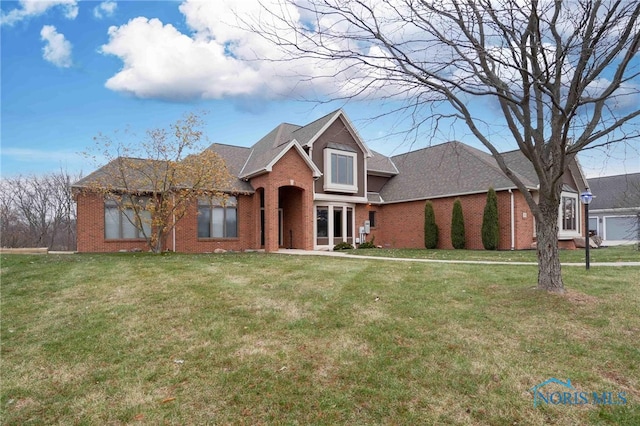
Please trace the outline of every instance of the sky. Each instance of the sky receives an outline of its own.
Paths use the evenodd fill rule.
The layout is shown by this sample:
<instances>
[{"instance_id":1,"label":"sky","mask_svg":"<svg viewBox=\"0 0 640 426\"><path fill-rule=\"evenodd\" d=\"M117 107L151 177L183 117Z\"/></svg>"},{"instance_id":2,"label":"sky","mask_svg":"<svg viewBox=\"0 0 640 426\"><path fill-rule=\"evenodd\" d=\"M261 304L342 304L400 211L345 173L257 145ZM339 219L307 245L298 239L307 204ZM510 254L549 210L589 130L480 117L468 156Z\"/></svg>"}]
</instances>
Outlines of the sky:
<instances>
[{"instance_id":1,"label":"sky","mask_svg":"<svg viewBox=\"0 0 640 426\"><path fill-rule=\"evenodd\" d=\"M205 121L206 145L215 142L249 147L282 122L304 125L342 107L368 146L386 155L392 155L455 139L484 150L464 126L453 126L416 138L401 131L409 121L408 117L390 115L376 118L380 112L394 105L373 100L314 102L315 95L337 93L334 80L299 81L301 71L280 62L239 59L257 57L279 57L276 49L254 34L247 33L230 24L234 15L224 4L226 0L208 1L87 1L65 0L21 1L1 1L0 176L35 175L63 170L76 174L88 174L99 166L82 154L95 148L94 138L100 134L120 135L126 128L141 136L146 130L165 127L191 112L201 113ZM606 153L594 150L583 152L579 158L587 177L640 172L640 141L631 146L621 145ZM495 133L496 143L501 150L515 149L506 136ZM241 13L255 4L254 0L238 0L235 6ZM299 66L312 73L317 64L307 63ZM490 108L484 112L489 123L494 110Z\"/></svg>"}]
</instances>

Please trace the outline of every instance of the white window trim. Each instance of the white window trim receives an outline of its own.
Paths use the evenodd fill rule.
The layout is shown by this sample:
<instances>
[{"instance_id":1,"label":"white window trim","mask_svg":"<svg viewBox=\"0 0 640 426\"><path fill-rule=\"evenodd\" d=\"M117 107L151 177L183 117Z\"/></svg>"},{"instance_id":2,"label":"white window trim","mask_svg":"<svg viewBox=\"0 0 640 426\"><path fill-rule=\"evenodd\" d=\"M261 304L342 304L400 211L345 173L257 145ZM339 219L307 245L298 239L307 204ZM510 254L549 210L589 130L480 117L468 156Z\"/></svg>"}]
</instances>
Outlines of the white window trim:
<instances>
[{"instance_id":1,"label":"white window trim","mask_svg":"<svg viewBox=\"0 0 640 426\"><path fill-rule=\"evenodd\" d=\"M583 219L583 205L577 193L567 192L563 191L560 196L560 203L558 211L558 239L571 239L582 236L582 231L584 227L582 217ZM563 198L573 198L576 202L576 230L563 230Z\"/></svg>"},{"instance_id":2,"label":"white window trim","mask_svg":"<svg viewBox=\"0 0 640 426\"><path fill-rule=\"evenodd\" d=\"M589 216L589 220L592 219L596 219L596 228L595 230L597 235L602 237L602 228L600 222L600 217L598 216Z\"/></svg>"},{"instance_id":3,"label":"white window trim","mask_svg":"<svg viewBox=\"0 0 640 426\"><path fill-rule=\"evenodd\" d=\"M347 241L347 208L352 208L352 216L351 220L352 234L351 238L355 242L357 233L356 222L356 205L348 203L317 203L313 209L314 213L313 217L314 229L314 250L330 250L338 243ZM317 245L317 207L328 207L328 245ZM336 237L333 235L334 219L333 214L334 208L343 209L342 218L342 237Z\"/></svg>"},{"instance_id":4,"label":"white window trim","mask_svg":"<svg viewBox=\"0 0 640 426\"><path fill-rule=\"evenodd\" d=\"M324 174L325 178L324 183L324 191L331 191L347 193L357 193L358 191L357 153L333 149L331 148L324 148ZM331 168L331 155L334 154L352 157L353 161L353 185L345 185L331 182L332 169Z\"/></svg>"}]
</instances>

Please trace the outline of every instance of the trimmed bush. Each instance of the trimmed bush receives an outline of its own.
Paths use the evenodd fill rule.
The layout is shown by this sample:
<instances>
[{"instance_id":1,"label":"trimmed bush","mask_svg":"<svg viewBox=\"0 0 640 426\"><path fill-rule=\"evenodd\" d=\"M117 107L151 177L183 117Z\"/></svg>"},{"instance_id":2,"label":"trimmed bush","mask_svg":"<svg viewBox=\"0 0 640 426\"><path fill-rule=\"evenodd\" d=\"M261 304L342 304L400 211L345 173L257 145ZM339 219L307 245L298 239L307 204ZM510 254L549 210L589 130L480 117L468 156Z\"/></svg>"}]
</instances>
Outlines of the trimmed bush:
<instances>
[{"instance_id":1,"label":"trimmed bush","mask_svg":"<svg viewBox=\"0 0 640 426\"><path fill-rule=\"evenodd\" d=\"M354 249L354 248L350 243L344 242L342 242L334 246L333 251L345 250Z\"/></svg>"},{"instance_id":2,"label":"trimmed bush","mask_svg":"<svg viewBox=\"0 0 640 426\"><path fill-rule=\"evenodd\" d=\"M453 205L451 227L451 238L452 244L455 249L465 249L465 228L464 223L463 212L460 199L456 199Z\"/></svg>"},{"instance_id":3,"label":"trimmed bush","mask_svg":"<svg viewBox=\"0 0 640 426\"><path fill-rule=\"evenodd\" d=\"M483 215L482 231L482 241L483 245L486 250L497 250L499 242L499 230L498 207L498 202L495 190L491 187L489 189Z\"/></svg>"},{"instance_id":4,"label":"trimmed bush","mask_svg":"<svg viewBox=\"0 0 640 426\"><path fill-rule=\"evenodd\" d=\"M376 248L375 244L373 242L369 241L366 241L358 245L358 249L365 249Z\"/></svg>"},{"instance_id":5,"label":"trimmed bush","mask_svg":"<svg viewBox=\"0 0 640 426\"><path fill-rule=\"evenodd\" d=\"M365 249L376 248L375 242L375 237L376 236L372 237L371 241L365 241L357 246L360 249Z\"/></svg>"},{"instance_id":6,"label":"trimmed bush","mask_svg":"<svg viewBox=\"0 0 640 426\"><path fill-rule=\"evenodd\" d=\"M430 249L435 249L438 243L439 231L437 225L435 221L435 215L431 201L427 201L425 205L424 216L424 240L425 248Z\"/></svg>"}]
</instances>

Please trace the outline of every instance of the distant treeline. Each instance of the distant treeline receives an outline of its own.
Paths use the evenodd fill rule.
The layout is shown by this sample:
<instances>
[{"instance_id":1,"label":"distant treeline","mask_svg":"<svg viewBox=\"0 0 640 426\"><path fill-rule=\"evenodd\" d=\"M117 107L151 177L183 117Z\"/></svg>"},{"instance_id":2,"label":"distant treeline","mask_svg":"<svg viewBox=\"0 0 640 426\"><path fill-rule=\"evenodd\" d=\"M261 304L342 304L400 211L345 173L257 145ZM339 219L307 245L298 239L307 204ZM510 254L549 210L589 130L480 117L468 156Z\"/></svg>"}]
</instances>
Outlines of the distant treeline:
<instances>
[{"instance_id":1,"label":"distant treeline","mask_svg":"<svg viewBox=\"0 0 640 426\"><path fill-rule=\"evenodd\" d=\"M62 171L38 176L33 175L4 178L0 179L0 246L13 248L20 247L46 247L51 250L76 250L76 208L70 185L82 176L71 176L67 171Z\"/></svg>"}]
</instances>

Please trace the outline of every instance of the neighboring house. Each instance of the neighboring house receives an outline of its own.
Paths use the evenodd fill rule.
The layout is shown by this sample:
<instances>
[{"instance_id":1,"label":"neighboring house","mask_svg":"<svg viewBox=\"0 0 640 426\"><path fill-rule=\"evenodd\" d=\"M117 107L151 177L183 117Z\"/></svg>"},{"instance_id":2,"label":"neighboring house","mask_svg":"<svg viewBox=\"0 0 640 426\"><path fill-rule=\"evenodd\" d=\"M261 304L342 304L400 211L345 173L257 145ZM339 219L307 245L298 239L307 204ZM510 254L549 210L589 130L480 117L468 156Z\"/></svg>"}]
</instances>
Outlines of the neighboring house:
<instances>
[{"instance_id":1,"label":"neighboring house","mask_svg":"<svg viewBox=\"0 0 640 426\"><path fill-rule=\"evenodd\" d=\"M458 142L451 142L391 157L387 157L369 149L343 111L339 110L304 126L281 124L250 148L216 143L209 147L223 158L236 180L228 191L230 196L225 205L205 200L191 206L186 216L178 222L174 233L165 244L166 249L181 252L211 252L218 248L236 250L294 248L308 250L329 250L341 242L355 243L375 239L375 245L397 248L420 248L424 246L424 206L427 199L433 203L440 234L439 248L451 248L450 225L453 201L458 197L463 205L467 249L482 249L481 226L487 191L491 186L497 191L500 228L499 249L529 249L535 245L534 219L524 197L501 171L491 155ZM85 252L117 251L144 247L144 242L131 226L123 224L127 214L120 214L116 221L110 201L84 190L102 174L102 168L74 184L78 208L78 250ZM584 227L578 194L586 189L586 182L577 163L572 161L565 176L558 222L561 247L574 248L573 239L582 235ZM538 182L532 166L519 151L504 153L505 160L536 198ZM128 229L126 234L117 230Z\"/></svg>"},{"instance_id":2,"label":"neighboring house","mask_svg":"<svg viewBox=\"0 0 640 426\"><path fill-rule=\"evenodd\" d=\"M603 238L603 245L611 245L628 244L640 241L640 173L628 174L588 179L589 188L593 195L593 200L589 207L589 231Z\"/></svg>"}]
</instances>

